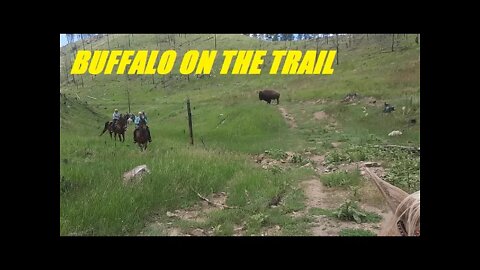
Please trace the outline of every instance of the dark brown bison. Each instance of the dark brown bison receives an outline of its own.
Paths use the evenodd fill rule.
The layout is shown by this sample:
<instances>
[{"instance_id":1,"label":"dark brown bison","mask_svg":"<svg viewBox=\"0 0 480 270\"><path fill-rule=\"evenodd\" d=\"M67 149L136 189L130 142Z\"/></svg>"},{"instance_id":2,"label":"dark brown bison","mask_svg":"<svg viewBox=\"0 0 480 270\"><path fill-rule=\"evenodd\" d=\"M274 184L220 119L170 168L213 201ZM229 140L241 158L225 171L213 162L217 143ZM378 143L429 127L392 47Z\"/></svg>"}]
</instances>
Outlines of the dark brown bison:
<instances>
[{"instance_id":1,"label":"dark brown bison","mask_svg":"<svg viewBox=\"0 0 480 270\"><path fill-rule=\"evenodd\" d=\"M277 92L273 90L261 90L263 91L259 91L259 100L263 100L266 101L269 105L271 102L271 100L277 100L277 104L279 104L280 93Z\"/></svg>"}]
</instances>

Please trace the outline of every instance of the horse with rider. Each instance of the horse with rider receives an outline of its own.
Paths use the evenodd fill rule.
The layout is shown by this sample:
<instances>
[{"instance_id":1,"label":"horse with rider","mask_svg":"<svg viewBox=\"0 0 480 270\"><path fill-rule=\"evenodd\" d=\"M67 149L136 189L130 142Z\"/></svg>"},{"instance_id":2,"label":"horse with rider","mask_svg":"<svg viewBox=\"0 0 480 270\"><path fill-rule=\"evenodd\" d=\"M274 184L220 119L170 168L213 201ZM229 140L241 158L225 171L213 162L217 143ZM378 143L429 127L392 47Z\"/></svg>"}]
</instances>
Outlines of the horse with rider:
<instances>
[{"instance_id":1,"label":"horse with rider","mask_svg":"<svg viewBox=\"0 0 480 270\"><path fill-rule=\"evenodd\" d=\"M108 130L110 134L111 139L112 137L112 132L114 135L115 141L118 133L119 136L119 140L123 142L124 140L125 142L125 133L127 129L127 121L128 117L127 115L123 115L117 111L119 110L115 108L111 121L107 121L104 126L104 129L100 135L101 136L102 135Z\"/></svg>"},{"instance_id":2,"label":"horse with rider","mask_svg":"<svg viewBox=\"0 0 480 270\"><path fill-rule=\"evenodd\" d=\"M147 124L148 122L146 114L143 112L139 112L134 121L136 127L133 133L134 143L138 144L142 151L147 148L148 142L152 142L149 128Z\"/></svg>"}]
</instances>

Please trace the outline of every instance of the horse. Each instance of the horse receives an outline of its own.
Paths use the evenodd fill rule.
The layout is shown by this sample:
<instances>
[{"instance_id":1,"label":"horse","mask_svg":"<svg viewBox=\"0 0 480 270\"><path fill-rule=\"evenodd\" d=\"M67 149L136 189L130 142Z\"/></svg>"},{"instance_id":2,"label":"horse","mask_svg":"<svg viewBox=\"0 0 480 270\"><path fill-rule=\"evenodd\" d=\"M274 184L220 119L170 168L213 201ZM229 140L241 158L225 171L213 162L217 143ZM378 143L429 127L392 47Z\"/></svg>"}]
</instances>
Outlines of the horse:
<instances>
[{"instance_id":1,"label":"horse","mask_svg":"<svg viewBox=\"0 0 480 270\"><path fill-rule=\"evenodd\" d=\"M117 135L118 133L119 137L119 141L123 142L125 141L125 132L127 128L127 116L120 115L120 117L116 122L114 126L112 121L107 121L102 132L99 136L103 135L108 129L111 139L112 137L112 133L114 133L114 137L116 141Z\"/></svg>"},{"instance_id":2,"label":"horse","mask_svg":"<svg viewBox=\"0 0 480 270\"><path fill-rule=\"evenodd\" d=\"M409 194L401 189L381 179L372 173L367 168L366 171L370 174L371 178L386 200L389 207L393 211L393 216L388 220L384 224L379 234L381 236L420 236L420 191Z\"/></svg>"},{"instance_id":3,"label":"horse","mask_svg":"<svg viewBox=\"0 0 480 270\"><path fill-rule=\"evenodd\" d=\"M135 129L134 132L133 136L134 136L136 142L142 151L147 149L148 141L149 138L147 129L146 128L146 124L142 121L139 125L138 129Z\"/></svg>"}]
</instances>

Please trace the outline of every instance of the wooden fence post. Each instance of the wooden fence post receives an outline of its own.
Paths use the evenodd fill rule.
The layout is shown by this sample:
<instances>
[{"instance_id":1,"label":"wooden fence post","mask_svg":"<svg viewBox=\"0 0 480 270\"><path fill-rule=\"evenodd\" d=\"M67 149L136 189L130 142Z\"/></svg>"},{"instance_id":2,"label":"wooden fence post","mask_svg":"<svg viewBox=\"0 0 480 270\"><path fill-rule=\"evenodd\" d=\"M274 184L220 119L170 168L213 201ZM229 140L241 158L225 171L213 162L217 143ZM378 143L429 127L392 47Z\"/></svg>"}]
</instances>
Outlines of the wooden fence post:
<instances>
[{"instance_id":1,"label":"wooden fence post","mask_svg":"<svg viewBox=\"0 0 480 270\"><path fill-rule=\"evenodd\" d=\"M192 119L190 105L190 101L188 97L187 101L187 105L188 119L189 128L190 138L190 144L193 145L194 145L193 136Z\"/></svg>"}]
</instances>

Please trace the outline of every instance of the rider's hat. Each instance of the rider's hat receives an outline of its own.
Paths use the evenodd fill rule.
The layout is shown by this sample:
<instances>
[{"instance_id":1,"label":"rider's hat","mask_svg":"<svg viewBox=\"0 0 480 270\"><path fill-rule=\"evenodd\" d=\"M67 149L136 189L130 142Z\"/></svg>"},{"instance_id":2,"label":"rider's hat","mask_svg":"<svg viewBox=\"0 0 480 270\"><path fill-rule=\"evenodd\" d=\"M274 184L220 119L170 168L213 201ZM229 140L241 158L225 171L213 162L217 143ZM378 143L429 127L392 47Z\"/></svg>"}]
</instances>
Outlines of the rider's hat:
<instances>
[{"instance_id":1,"label":"rider's hat","mask_svg":"<svg viewBox=\"0 0 480 270\"><path fill-rule=\"evenodd\" d=\"M142 114L142 112L137 113L140 114Z\"/></svg>"},{"instance_id":2,"label":"rider's hat","mask_svg":"<svg viewBox=\"0 0 480 270\"><path fill-rule=\"evenodd\" d=\"M116 111L118 111L118 109L113 110Z\"/></svg>"}]
</instances>

